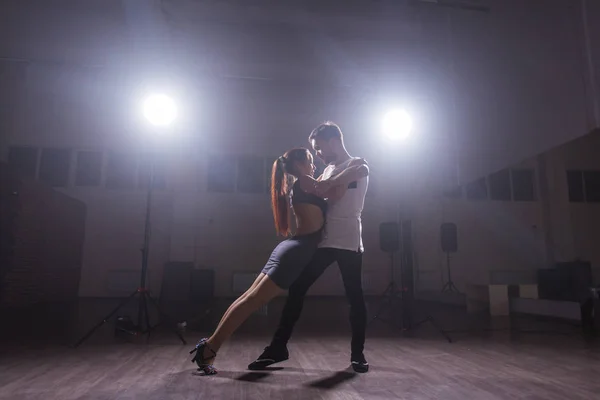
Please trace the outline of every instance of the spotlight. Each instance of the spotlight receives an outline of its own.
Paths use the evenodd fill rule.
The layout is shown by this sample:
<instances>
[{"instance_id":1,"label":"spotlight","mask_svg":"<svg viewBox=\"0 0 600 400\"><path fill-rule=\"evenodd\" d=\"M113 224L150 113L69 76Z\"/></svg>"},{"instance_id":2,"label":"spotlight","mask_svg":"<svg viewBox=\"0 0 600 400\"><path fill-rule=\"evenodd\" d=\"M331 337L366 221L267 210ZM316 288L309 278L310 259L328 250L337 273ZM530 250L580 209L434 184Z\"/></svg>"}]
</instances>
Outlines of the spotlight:
<instances>
[{"instance_id":1,"label":"spotlight","mask_svg":"<svg viewBox=\"0 0 600 400\"><path fill-rule=\"evenodd\" d=\"M395 140L403 140L409 137L412 132L412 120L409 114L404 110L393 110L384 115L382 126L383 133L390 139Z\"/></svg>"},{"instance_id":2,"label":"spotlight","mask_svg":"<svg viewBox=\"0 0 600 400\"><path fill-rule=\"evenodd\" d=\"M143 103L143 113L145 117L152 125L159 126L169 126L175 119L177 114L177 110L174 100L167 96L162 94L153 94L146 98Z\"/></svg>"}]
</instances>

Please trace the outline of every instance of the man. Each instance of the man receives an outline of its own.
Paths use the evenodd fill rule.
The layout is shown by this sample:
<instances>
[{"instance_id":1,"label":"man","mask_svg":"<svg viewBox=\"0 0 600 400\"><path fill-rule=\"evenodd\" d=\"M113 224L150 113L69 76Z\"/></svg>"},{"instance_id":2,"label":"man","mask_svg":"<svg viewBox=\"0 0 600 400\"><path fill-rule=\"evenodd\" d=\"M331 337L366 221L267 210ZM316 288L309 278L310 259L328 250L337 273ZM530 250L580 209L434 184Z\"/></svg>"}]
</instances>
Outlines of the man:
<instances>
[{"instance_id":1,"label":"man","mask_svg":"<svg viewBox=\"0 0 600 400\"><path fill-rule=\"evenodd\" d=\"M290 288L278 328L271 343L259 357L247 367L252 370L257 370L288 359L287 343L290 338L295 324L300 317L306 293L312 285L334 261L338 262L350 308L350 320L352 332L351 351L351 365L356 372L368 372L369 365L363 354L366 326L366 308L363 295L361 270L363 252L361 216L368 184L369 167L365 164L353 172L352 182L341 198L329 206L323 238L316 253L310 263ZM342 132L336 124L329 122L320 125L310 133L309 140L316 154L328 165L318 180L323 183L318 184L317 191L325 192L327 188L327 179L345 169L351 161L357 159L350 156L344 145Z\"/></svg>"}]
</instances>

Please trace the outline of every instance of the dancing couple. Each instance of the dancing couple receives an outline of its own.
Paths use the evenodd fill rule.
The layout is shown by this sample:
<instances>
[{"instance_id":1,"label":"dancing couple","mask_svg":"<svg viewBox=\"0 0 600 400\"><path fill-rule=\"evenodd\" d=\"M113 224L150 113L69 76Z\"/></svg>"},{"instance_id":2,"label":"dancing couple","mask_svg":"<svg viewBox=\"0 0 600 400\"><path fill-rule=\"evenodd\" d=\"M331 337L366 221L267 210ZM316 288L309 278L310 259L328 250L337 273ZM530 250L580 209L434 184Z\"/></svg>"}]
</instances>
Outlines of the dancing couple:
<instances>
[{"instance_id":1,"label":"dancing couple","mask_svg":"<svg viewBox=\"0 0 600 400\"><path fill-rule=\"evenodd\" d=\"M275 161L272 168L271 201L277 234L290 236L274 249L262 271L248 290L232 303L223 316L212 336L202 339L190 353L195 353L193 360L206 376L217 373L213 363L221 346L250 315L275 297L289 290L278 328L270 344L258 358L247 367L251 370L259 370L289 358L287 347L293 329L301 313L306 293L311 286L334 261L338 262L350 308L350 320L352 333L351 350L351 365L356 372L367 372L369 367L363 353L366 327L366 308L363 296L361 274L363 250L361 216L368 184L369 168L363 159L350 156L345 147L341 130L335 123L327 122L314 129L309 136L309 141L316 155L324 161L327 165L322 175L314 179L315 168L312 155L308 149L300 148L289 150ZM289 210L291 206L296 219L296 232L291 236Z\"/></svg>"}]
</instances>

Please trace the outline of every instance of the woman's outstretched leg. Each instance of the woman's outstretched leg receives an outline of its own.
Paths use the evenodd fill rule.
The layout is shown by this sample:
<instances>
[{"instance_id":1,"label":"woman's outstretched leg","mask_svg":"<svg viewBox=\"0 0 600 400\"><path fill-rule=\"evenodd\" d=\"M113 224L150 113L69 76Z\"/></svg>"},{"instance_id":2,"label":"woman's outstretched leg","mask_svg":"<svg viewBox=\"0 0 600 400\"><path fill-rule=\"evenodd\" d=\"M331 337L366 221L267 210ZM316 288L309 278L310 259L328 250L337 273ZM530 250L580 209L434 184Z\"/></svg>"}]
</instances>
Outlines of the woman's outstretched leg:
<instances>
[{"instance_id":1,"label":"woman's outstretched leg","mask_svg":"<svg viewBox=\"0 0 600 400\"><path fill-rule=\"evenodd\" d=\"M245 299L248 295L250 293L259 285L262 280L266 278L266 275L261 273L255 280L251 286L230 305L223 315L215 331L215 332L219 330L223 322L227 318L231 311L237 304Z\"/></svg>"},{"instance_id":2,"label":"woman's outstretched leg","mask_svg":"<svg viewBox=\"0 0 600 400\"><path fill-rule=\"evenodd\" d=\"M211 337L207 341L208 346L205 350L204 354L207 358L212 354L211 350L217 353L221 346L250 315L275 297L283 293L283 290L276 285L270 278L263 274L257 278L258 281L257 285L246 293L232 304L222 319L219 325ZM208 359L206 363L212 363L212 360Z\"/></svg>"}]
</instances>

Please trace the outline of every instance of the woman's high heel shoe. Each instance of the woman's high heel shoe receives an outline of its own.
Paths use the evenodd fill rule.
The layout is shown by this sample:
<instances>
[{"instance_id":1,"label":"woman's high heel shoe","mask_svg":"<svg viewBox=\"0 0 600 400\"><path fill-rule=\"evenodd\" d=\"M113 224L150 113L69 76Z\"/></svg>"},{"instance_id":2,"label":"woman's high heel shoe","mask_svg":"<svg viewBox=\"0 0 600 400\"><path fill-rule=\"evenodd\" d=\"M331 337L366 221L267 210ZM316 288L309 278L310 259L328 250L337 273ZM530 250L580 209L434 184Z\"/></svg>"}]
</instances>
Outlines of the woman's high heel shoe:
<instances>
[{"instance_id":1,"label":"woman's high heel shoe","mask_svg":"<svg viewBox=\"0 0 600 400\"><path fill-rule=\"evenodd\" d=\"M216 352L210 348L207 342L208 338L204 338L199 341L194 349L189 353L191 354L196 353L191 361L196 363L201 371L206 375L212 375L217 373L217 371L213 365L206 362L216 357ZM204 357L204 351L206 349L213 354L208 357Z\"/></svg>"}]
</instances>

